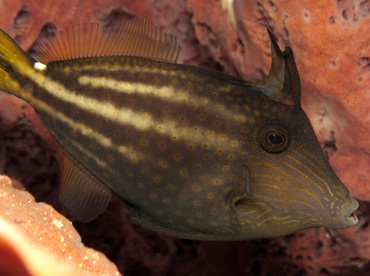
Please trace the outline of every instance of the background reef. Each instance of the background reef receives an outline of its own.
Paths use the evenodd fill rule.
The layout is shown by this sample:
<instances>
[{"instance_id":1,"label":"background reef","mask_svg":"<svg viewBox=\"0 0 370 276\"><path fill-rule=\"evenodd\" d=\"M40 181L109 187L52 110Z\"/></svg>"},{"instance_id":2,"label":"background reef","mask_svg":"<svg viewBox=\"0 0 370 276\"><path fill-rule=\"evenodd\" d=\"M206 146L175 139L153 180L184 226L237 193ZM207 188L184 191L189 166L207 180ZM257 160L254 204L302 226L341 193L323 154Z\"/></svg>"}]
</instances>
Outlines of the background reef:
<instances>
[{"instance_id":1,"label":"background reef","mask_svg":"<svg viewBox=\"0 0 370 276\"><path fill-rule=\"evenodd\" d=\"M52 1L0 0L0 27L13 37L31 55L37 43L74 24L89 22L101 22L105 25L117 24L138 14L144 14L162 29L177 36L182 48L180 62L209 67L251 80L261 79L268 71L271 58L266 26L278 37L280 46L289 45L293 48L301 78L303 106L313 125L322 147L327 153L331 165L354 196L361 201L358 226L343 230L309 229L283 238L238 242L205 242L174 239L151 232L132 224L123 203L114 197L107 212L89 224L75 223L71 224L50 207L36 202L46 202L68 217L66 211L57 201L56 190L59 172L58 162L60 153L56 144L41 124L30 106L8 94L0 93L0 173L13 178L13 186L7 177L0 178L0 270L17 275L16 264L23 263L25 270L34 275L53 270L53 264L67 262L66 275L86 273L111 275L116 273L114 266L100 253L83 248L80 237L85 245L103 253L126 275L335 275L366 274L370 269L370 244L369 240L370 196L370 8L370 0L291 1L283 0L234 0L238 28L234 28L220 1L192 0L92 0ZM33 253L26 244L36 244L36 250L45 251L54 259L47 268L32 261ZM33 196L13 187L20 182ZM59 243L61 235L68 243L68 250Z\"/></svg>"}]
</instances>

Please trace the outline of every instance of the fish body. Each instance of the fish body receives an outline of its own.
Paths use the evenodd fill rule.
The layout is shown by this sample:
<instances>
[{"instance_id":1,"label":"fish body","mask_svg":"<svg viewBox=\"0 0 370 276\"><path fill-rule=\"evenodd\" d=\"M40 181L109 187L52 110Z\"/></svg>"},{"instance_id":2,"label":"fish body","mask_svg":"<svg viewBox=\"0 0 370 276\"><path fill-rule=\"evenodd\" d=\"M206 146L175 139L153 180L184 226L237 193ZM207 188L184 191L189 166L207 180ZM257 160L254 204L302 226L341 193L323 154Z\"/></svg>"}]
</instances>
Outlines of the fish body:
<instances>
[{"instance_id":1,"label":"fish body","mask_svg":"<svg viewBox=\"0 0 370 276\"><path fill-rule=\"evenodd\" d=\"M78 219L85 221L91 220L104 210L110 198L111 191L120 197L127 205L134 221L156 231L181 238L211 240L236 240L273 237L312 227L347 227L357 223L357 218L351 213L359 206L331 168L319 145L309 121L301 107L299 78L290 49L281 52L272 36L273 63L269 76L263 81L251 83L223 73L173 62L173 58L159 58L158 54L151 56L107 54L82 57L70 51L73 58L48 62L42 70L2 31L0 38L0 87L30 103L68 156L64 164L65 173L62 179L61 199ZM139 18L139 25L148 21ZM176 47L170 47L169 52L173 52Z\"/></svg>"}]
</instances>

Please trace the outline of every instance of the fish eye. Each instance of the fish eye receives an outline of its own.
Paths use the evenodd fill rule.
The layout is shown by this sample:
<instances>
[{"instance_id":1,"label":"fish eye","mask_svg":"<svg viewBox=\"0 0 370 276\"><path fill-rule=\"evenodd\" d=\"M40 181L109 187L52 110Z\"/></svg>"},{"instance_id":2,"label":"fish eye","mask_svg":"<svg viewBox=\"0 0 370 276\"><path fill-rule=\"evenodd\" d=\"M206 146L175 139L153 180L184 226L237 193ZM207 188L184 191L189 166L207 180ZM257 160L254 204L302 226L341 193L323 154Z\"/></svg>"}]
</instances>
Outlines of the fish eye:
<instances>
[{"instance_id":1,"label":"fish eye","mask_svg":"<svg viewBox=\"0 0 370 276\"><path fill-rule=\"evenodd\" d=\"M261 128L259 135L259 137L260 143L264 150L265 150L270 153L278 153L283 151L288 147L290 142L289 135L288 131L283 126L276 124L270 124Z\"/></svg>"}]
</instances>

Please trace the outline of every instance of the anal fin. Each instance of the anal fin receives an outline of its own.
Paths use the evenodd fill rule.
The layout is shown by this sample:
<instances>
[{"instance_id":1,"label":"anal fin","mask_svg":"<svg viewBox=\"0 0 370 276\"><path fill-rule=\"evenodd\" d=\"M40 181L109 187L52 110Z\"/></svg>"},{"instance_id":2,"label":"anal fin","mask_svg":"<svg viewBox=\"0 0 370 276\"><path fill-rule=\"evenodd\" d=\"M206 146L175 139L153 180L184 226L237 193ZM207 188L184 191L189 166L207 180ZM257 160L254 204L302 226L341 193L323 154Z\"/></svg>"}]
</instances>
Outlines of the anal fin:
<instances>
[{"instance_id":1,"label":"anal fin","mask_svg":"<svg viewBox=\"0 0 370 276\"><path fill-rule=\"evenodd\" d=\"M111 198L111 191L102 183L86 170L74 161L72 157L65 155L63 162L63 170L59 192L59 199L61 203L67 207L70 212L70 214L80 221L85 222L91 221L106 210Z\"/></svg>"}]
</instances>

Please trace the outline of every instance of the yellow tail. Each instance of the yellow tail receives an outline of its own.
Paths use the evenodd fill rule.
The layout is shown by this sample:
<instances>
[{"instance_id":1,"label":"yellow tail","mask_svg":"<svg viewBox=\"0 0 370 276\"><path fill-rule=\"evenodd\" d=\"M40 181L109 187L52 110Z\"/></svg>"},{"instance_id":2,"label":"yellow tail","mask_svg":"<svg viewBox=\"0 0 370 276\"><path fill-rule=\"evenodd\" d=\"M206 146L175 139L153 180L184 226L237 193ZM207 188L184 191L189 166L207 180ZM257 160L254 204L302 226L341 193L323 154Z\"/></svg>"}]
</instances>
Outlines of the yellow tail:
<instances>
[{"instance_id":1,"label":"yellow tail","mask_svg":"<svg viewBox=\"0 0 370 276\"><path fill-rule=\"evenodd\" d=\"M17 43L2 30L0 30L0 89L8 92L12 92L12 84L15 84L10 77L9 73L13 72L17 72L21 74L25 69L29 69L31 64L30 60L25 53L17 44Z\"/></svg>"}]
</instances>

